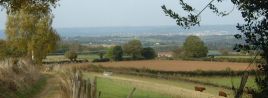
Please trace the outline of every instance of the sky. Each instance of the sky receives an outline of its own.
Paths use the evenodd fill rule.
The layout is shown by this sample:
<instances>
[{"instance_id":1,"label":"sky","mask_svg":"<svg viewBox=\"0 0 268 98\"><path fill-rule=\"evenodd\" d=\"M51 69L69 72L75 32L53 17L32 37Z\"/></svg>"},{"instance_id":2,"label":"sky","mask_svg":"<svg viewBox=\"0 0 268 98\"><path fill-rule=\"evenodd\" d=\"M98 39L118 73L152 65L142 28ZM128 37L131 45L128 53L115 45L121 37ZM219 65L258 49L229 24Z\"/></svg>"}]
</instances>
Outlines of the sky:
<instances>
[{"instance_id":1,"label":"sky","mask_svg":"<svg viewBox=\"0 0 268 98\"><path fill-rule=\"evenodd\" d=\"M160 7L165 4L167 8L171 8L175 11L185 16L185 12L180 9L179 0L61 0L58 7L52 11L55 17L54 19L53 26L57 28L63 28L86 27L122 27L127 26L125 27L138 26L167 26L172 25L170 26L176 25L176 21L165 15ZM228 16L224 17L219 17L214 14L209 10L205 10L201 15L201 21L202 19L201 25L234 25L238 23L243 21L241 15L239 11L235 10ZM200 10L211 0L187 0L189 4L191 4L199 10ZM228 0L226 2L218 5L221 10L228 11L232 10L233 6ZM0 29L4 29L4 27L6 20L6 16L5 11L0 11Z\"/></svg>"}]
</instances>

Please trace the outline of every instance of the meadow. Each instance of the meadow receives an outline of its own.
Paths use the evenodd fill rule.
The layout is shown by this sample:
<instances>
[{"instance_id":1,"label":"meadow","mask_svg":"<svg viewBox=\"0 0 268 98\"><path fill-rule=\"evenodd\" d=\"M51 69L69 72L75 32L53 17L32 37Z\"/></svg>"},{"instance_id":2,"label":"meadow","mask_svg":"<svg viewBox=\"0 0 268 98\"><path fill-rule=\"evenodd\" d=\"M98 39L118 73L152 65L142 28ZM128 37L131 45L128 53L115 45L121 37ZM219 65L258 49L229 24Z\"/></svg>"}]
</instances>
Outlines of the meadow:
<instances>
[{"instance_id":1,"label":"meadow","mask_svg":"<svg viewBox=\"0 0 268 98\"><path fill-rule=\"evenodd\" d=\"M194 83L181 81L172 81L163 79L159 79L147 77L142 77L134 76L130 75L116 74L112 76L104 76L98 73L94 73L90 72L91 73L84 73L85 78L89 78L93 76L97 76L98 90L101 91L102 96L100 97L105 98L125 98L134 87L137 88L136 92L135 92L133 97L136 98L219 98L217 94L219 90L223 90L229 94L229 96L233 96L232 92L230 90L217 87L209 86L204 86L208 89L206 91L202 93L197 91L194 91L194 86L199 85Z\"/></svg>"}]
</instances>

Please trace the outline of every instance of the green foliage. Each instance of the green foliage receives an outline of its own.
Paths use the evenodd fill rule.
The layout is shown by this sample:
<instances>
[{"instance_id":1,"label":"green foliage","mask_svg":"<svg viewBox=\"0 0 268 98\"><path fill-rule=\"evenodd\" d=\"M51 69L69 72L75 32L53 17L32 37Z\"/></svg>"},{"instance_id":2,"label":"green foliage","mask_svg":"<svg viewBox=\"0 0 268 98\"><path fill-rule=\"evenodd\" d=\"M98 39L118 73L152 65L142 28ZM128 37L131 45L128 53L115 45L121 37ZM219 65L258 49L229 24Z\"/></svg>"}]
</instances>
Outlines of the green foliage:
<instances>
[{"instance_id":1,"label":"green foliage","mask_svg":"<svg viewBox=\"0 0 268 98\"><path fill-rule=\"evenodd\" d=\"M124 52L125 53L132 56L132 59L138 59L141 55L142 48L142 44L141 44L140 40L137 40L135 39L128 42L129 43L124 44L123 48Z\"/></svg>"},{"instance_id":2,"label":"green foliage","mask_svg":"<svg viewBox=\"0 0 268 98\"><path fill-rule=\"evenodd\" d=\"M109 54L108 52L110 58L116 61L120 61L123 60L123 50L121 46L115 46L109 50Z\"/></svg>"},{"instance_id":3,"label":"green foliage","mask_svg":"<svg viewBox=\"0 0 268 98\"><path fill-rule=\"evenodd\" d=\"M154 49L149 47L147 48L143 48L142 53L141 51L141 55L145 58L143 59L154 59L157 55Z\"/></svg>"},{"instance_id":4,"label":"green foliage","mask_svg":"<svg viewBox=\"0 0 268 98\"><path fill-rule=\"evenodd\" d=\"M77 57L77 53L73 51L68 51L66 52L65 52L64 56L70 60L71 61L76 61Z\"/></svg>"},{"instance_id":5,"label":"green foliage","mask_svg":"<svg viewBox=\"0 0 268 98\"><path fill-rule=\"evenodd\" d=\"M6 9L7 13L12 13L17 11L21 9L25 9L29 11L29 12L36 13L50 13L51 9L50 8L51 6L56 7L57 5L56 3L60 0L0 0L0 6L4 7Z\"/></svg>"},{"instance_id":6,"label":"green foliage","mask_svg":"<svg viewBox=\"0 0 268 98\"><path fill-rule=\"evenodd\" d=\"M26 56L31 57L34 62L40 64L44 58L45 58L48 53L53 51L56 49L56 45L60 38L58 34L56 32L52 27L52 21L53 15L49 14L50 13L45 14L35 13L38 15L36 15L31 12L29 14L29 10L22 9L15 12L11 13L8 14L8 20L7 20L5 32L7 36L7 41L12 50L13 49L14 49L20 52L16 54L16 51L14 51L16 55L17 54L21 54L16 56L18 57L22 57Z\"/></svg>"},{"instance_id":7,"label":"green foliage","mask_svg":"<svg viewBox=\"0 0 268 98\"><path fill-rule=\"evenodd\" d=\"M184 56L188 58L188 57L192 58L196 58L205 57L207 56L208 50L206 46L205 46L203 41L197 36L188 36L183 45L184 55Z\"/></svg>"}]
</instances>

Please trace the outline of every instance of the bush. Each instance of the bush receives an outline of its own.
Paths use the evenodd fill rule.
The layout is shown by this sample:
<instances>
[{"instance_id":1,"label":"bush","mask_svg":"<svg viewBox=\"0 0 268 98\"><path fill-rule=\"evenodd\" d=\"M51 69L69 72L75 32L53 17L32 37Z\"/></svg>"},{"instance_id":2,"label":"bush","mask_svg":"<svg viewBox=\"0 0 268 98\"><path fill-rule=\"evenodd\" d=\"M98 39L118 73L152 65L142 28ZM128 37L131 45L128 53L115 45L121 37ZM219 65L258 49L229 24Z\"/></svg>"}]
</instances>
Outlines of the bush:
<instances>
[{"instance_id":1,"label":"bush","mask_svg":"<svg viewBox=\"0 0 268 98\"><path fill-rule=\"evenodd\" d=\"M66 53L64 54L66 58L70 59L70 61L76 61L77 57L77 53L73 51L66 51L68 52L64 52Z\"/></svg>"},{"instance_id":2,"label":"bush","mask_svg":"<svg viewBox=\"0 0 268 98\"><path fill-rule=\"evenodd\" d=\"M105 58L101 59L95 59L91 62L109 62L111 60L108 58Z\"/></svg>"},{"instance_id":3,"label":"bush","mask_svg":"<svg viewBox=\"0 0 268 98\"><path fill-rule=\"evenodd\" d=\"M150 47L146 48L143 48L142 53L141 51L141 55L145 58L143 59L155 59L153 58L157 57L157 55L154 49Z\"/></svg>"}]
</instances>

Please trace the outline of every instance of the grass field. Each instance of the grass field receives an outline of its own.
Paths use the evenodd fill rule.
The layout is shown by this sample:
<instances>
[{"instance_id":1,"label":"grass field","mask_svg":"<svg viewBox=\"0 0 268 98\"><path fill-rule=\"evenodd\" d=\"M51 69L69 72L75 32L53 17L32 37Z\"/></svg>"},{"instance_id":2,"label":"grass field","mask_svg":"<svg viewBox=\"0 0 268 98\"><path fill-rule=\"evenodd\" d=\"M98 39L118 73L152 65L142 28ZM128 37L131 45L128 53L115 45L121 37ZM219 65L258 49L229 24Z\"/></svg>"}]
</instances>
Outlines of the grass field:
<instances>
[{"instance_id":1,"label":"grass field","mask_svg":"<svg viewBox=\"0 0 268 98\"><path fill-rule=\"evenodd\" d=\"M130 82L117 80L116 79L112 79L100 77L98 77L97 80L97 87L98 91L101 91L101 98L127 98L128 95L134 87L137 88L135 92L133 97L136 98L172 98L172 96L158 92L150 90L137 87ZM92 75L86 74L87 79L88 78L92 78Z\"/></svg>"},{"instance_id":2,"label":"grass field","mask_svg":"<svg viewBox=\"0 0 268 98\"><path fill-rule=\"evenodd\" d=\"M232 82L233 84L237 89L239 85L241 80L241 77L237 76L232 77L228 77L212 76L188 76L186 77L182 77L180 78L185 78L191 80L197 81L205 83L209 83L218 85L223 86L232 87ZM255 78L252 76L251 75L248 79L246 86L248 87L257 88L257 86L255 82Z\"/></svg>"},{"instance_id":3,"label":"grass field","mask_svg":"<svg viewBox=\"0 0 268 98\"><path fill-rule=\"evenodd\" d=\"M244 70L247 68L248 64L249 63L242 63L224 62L218 62L200 61L184 61L166 60L151 60L147 61L129 61L115 62L97 63L95 64L101 65L105 67L111 67L120 68L118 67L127 68L145 68L154 70L169 71L193 71L197 70L210 71L216 71L227 70L225 69L230 68L233 70Z\"/></svg>"},{"instance_id":4,"label":"grass field","mask_svg":"<svg viewBox=\"0 0 268 98\"><path fill-rule=\"evenodd\" d=\"M106 98L124 98L130 92L133 87L137 87L137 91L134 95L136 96L133 98L209 98L206 96L214 96L213 98L218 95L218 91L224 91L229 94L227 95L231 98L233 97L233 92L227 89L205 85L202 85L194 83L182 81L178 81L161 79L145 77L141 77L128 75L116 74L116 75L106 78L108 77L102 77L98 79L98 89L102 92L103 96L101 97ZM202 86L206 87L206 90L200 95L198 91L194 91L194 86ZM93 75L91 74L93 73L86 73L85 76L89 76L89 74ZM175 91L175 88L180 88L183 90L176 89ZM201 96L203 93L205 95ZM195 95L199 95L198 97ZM185 92L182 91L185 90Z\"/></svg>"}]
</instances>

